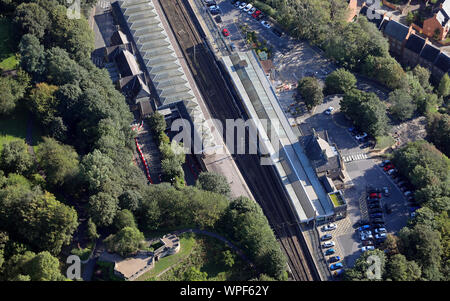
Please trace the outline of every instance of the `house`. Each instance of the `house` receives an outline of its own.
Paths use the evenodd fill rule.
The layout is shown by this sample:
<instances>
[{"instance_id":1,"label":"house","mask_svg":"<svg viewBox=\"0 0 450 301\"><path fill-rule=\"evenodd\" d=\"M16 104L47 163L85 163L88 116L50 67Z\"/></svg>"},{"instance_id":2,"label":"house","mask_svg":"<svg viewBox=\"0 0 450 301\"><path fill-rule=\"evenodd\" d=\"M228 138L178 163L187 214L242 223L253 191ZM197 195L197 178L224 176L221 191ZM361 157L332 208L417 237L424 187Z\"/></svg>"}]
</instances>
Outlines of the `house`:
<instances>
[{"instance_id":1,"label":"house","mask_svg":"<svg viewBox=\"0 0 450 301\"><path fill-rule=\"evenodd\" d=\"M388 20L389 21L388 17L386 17L386 13L382 15L377 12L374 8L370 7L364 2L361 9L360 10L359 14L365 16L368 20L369 22L374 23L376 27L380 30L381 30L381 26L387 24Z\"/></svg>"},{"instance_id":2,"label":"house","mask_svg":"<svg viewBox=\"0 0 450 301\"><path fill-rule=\"evenodd\" d=\"M415 34L411 34L407 40L405 44L404 50L402 56L402 63L410 66L413 67L417 65L419 61L420 55L424 47L427 43L428 41L428 37L427 39L423 39L423 38Z\"/></svg>"},{"instance_id":3,"label":"house","mask_svg":"<svg viewBox=\"0 0 450 301\"><path fill-rule=\"evenodd\" d=\"M408 27L394 20L391 20L385 25L383 34L389 40L390 50L391 54L397 57L402 57L404 47L408 38L410 34L416 32L412 28L412 26Z\"/></svg>"},{"instance_id":4,"label":"house","mask_svg":"<svg viewBox=\"0 0 450 301\"><path fill-rule=\"evenodd\" d=\"M440 80L444 74L449 72L450 70L450 57L446 54L442 52L438 55L438 56L436 60L432 69L432 74L435 79Z\"/></svg>"},{"instance_id":5,"label":"house","mask_svg":"<svg viewBox=\"0 0 450 301\"><path fill-rule=\"evenodd\" d=\"M430 71L433 69L434 63L439 55L440 53L440 49L430 44L426 44L421 52L419 57L418 64L430 70Z\"/></svg>"},{"instance_id":6,"label":"house","mask_svg":"<svg viewBox=\"0 0 450 301\"><path fill-rule=\"evenodd\" d=\"M129 76L133 76L142 73L136 60L136 59L133 54L129 51L125 49L118 48L115 54L114 55L114 60L116 64L118 70L121 77L122 78Z\"/></svg>"},{"instance_id":7,"label":"house","mask_svg":"<svg viewBox=\"0 0 450 301\"><path fill-rule=\"evenodd\" d=\"M439 9L435 12L433 16L423 21L423 33L429 37L434 38L438 40L444 40L446 37L450 27L449 21L450 19L450 0L446 0L440 4Z\"/></svg>"}]
</instances>

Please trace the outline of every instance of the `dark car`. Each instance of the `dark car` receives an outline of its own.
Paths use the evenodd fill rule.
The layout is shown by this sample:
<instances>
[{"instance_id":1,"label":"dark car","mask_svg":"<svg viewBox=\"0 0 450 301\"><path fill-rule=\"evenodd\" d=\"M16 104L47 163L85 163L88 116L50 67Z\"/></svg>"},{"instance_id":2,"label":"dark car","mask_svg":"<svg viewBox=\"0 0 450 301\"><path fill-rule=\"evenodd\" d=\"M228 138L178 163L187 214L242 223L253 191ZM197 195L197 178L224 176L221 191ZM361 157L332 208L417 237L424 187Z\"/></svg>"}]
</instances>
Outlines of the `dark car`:
<instances>
[{"instance_id":1,"label":"dark car","mask_svg":"<svg viewBox=\"0 0 450 301\"><path fill-rule=\"evenodd\" d=\"M393 213L392 212L392 210L389 204L385 204L384 207L385 210L387 214Z\"/></svg>"},{"instance_id":2,"label":"dark car","mask_svg":"<svg viewBox=\"0 0 450 301\"><path fill-rule=\"evenodd\" d=\"M383 223L375 223L377 224L372 224L373 228L385 228L385 224Z\"/></svg>"},{"instance_id":3,"label":"dark car","mask_svg":"<svg viewBox=\"0 0 450 301\"><path fill-rule=\"evenodd\" d=\"M364 240L366 241L362 241L362 245L365 246L373 245L373 242L370 240Z\"/></svg>"},{"instance_id":4,"label":"dark car","mask_svg":"<svg viewBox=\"0 0 450 301\"><path fill-rule=\"evenodd\" d=\"M218 15L215 17L215 21L218 23L221 23L222 21L221 17L222 16Z\"/></svg>"},{"instance_id":5,"label":"dark car","mask_svg":"<svg viewBox=\"0 0 450 301\"><path fill-rule=\"evenodd\" d=\"M256 18L256 20L260 21L261 20L266 16L262 13L260 13Z\"/></svg>"},{"instance_id":6,"label":"dark car","mask_svg":"<svg viewBox=\"0 0 450 301\"><path fill-rule=\"evenodd\" d=\"M372 223L380 224L384 224L385 222L383 218L374 218L373 220L372 218Z\"/></svg>"},{"instance_id":7,"label":"dark car","mask_svg":"<svg viewBox=\"0 0 450 301\"><path fill-rule=\"evenodd\" d=\"M369 214L369 217L372 218L379 218L383 217L383 214L381 213L372 213L374 214Z\"/></svg>"},{"instance_id":8,"label":"dark car","mask_svg":"<svg viewBox=\"0 0 450 301\"><path fill-rule=\"evenodd\" d=\"M359 220L359 221L355 223L353 227L356 228L357 228L364 225L369 224L369 221L367 220Z\"/></svg>"},{"instance_id":9,"label":"dark car","mask_svg":"<svg viewBox=\"0 0 450 301\"><path fill-rule=\"evenodd\" d=\"M279 37L281 37L283 34L281 31L275 28L272 28L273 33Z\"/></svg>"},{"instance_id":10,"label":"dark car","mask_svg":"<svg viewBox=\"0 0 450 301\"><path fill-rule=\"evenodd\" d=\"M326 234L322 236L321 239L323 241L329 240L332 239L332 235L330 234Z\"/></svg>"},{"instance_id":11,"label":"dark car","mask_svg":"<svg viewBox=\"0 0 450 301\"><path fill-rule=\"evenodd\" d=\"M341 260L340 256L333 256L329 258L329 262L331 263L340 261Z\"/></svg>"},{"instance_id":12,"label":"dark car","mask_svg":"<svg viewBox=\"0 0 450 301\"><path fill-rule=\"evenodd\" d=\"M367 191L369 194L372 193L381 193L382 191L382 189L381 188L369 187L367 190Z\"/></svg>"},{"instance_id":13,"label":"dark car","mask_svg":"<svg viewBox=\"0 0 450 301\"><path fill-rule=\"evenodd\" d=\"M383 213L383 210L380 208L372 208L374 209L369 209L369 213L373 214L382 213Z\"/></svg>"},{"instance_id":14,"label":"dark car","mask_svg":"<svg viewBox=\"0 0 450 301\"><path fill-rule=\"evenodd\" d=\"M368 206L369 210L372 209L381 209L381 208L380 204L376 203L378 204L372 204Z\"/></svg>"}]
</instances>

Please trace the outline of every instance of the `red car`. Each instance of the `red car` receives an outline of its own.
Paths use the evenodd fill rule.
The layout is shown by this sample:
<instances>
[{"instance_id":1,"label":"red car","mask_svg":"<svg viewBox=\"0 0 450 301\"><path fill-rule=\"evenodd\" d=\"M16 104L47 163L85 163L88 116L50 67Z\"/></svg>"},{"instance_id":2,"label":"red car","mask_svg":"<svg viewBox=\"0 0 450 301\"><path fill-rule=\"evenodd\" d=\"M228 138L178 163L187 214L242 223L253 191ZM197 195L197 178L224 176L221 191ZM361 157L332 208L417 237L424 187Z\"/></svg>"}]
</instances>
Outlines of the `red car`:
<instances>
[{"instance_id":1,"label":"red car","mask_svg":"<svg viewBox=\"0 0 450 301\"><path fill-rule=\"evenodd\" d=\"M374 198L381 199L381 193L370 193L369 197L372 199Z\"/></svg>"},{"instance_id":2,"label":"red car","mask_svg":"<svg viewBox=\"0 0 450 301\"><path fill-rule=\"evenodd\" d=\"M226 37L228 37L230 35L229 31L225 28L222 30L222 34Z\"/></svg>"},{"instance_id":3,"label":"red car","mask_svg":"<svg viewBox=\"0 0 450 301\"><path fill-rule=\"evenodd\" d=\"M256 19L261 13L261 12L262 11L259 10L255 11L252 15L252 17Z\"/></svg>"},{"instance_id":4,"label":"red car","mask_svg":"<svg viewBox=\"0 0 450 301\"><path fill-rule=\"evenodd\" d=\"M393 169L396 167L392 164L388 164L383 168L385 172L386 171L387 171L391 169Z\"/></svg>"}]
</instances>

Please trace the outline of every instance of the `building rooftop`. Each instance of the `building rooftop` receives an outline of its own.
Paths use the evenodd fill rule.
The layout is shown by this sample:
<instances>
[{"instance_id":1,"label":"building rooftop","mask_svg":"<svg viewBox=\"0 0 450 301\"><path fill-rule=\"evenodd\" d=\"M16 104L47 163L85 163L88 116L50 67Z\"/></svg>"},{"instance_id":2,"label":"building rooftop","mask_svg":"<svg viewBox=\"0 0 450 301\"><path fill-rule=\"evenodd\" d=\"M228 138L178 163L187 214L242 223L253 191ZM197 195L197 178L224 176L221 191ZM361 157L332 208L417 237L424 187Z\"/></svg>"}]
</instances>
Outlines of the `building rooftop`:
<instances>
[{"instance_id":1,"label":"building rooftop","mask_svg":"<svg viewBox=\"0 0 450 301\"><path fill-rule=\"evenodd\" d=\"M114 58L115 61L119 72L122 78L123 77L132 76L141 73L139 66L134 56L130 51L122 49L123 48L117 48L117 52Z\"/></svg>"},{"instance_id":2,"label":"building rooftop","mask_svg":"<svg viewBox=\"0 0 450 301\"><path fill-rule=\"evenodd\" d=\"M118 30L113 33L111 37L111 46L126 44L130 43L129 42L126 36L122 31Z\"/></svg>"},{"instance_id":3,"label":"building rooftop","mask_svg":"<svg viewBox=\"0 0 450 301\"><path fill-rule=\"evenodd\" d=\"M409 29L408 27L396 21L392 20L390 20L386 25L386 26L384 30L384 34L395 39L400 42L404 41L407 35L408 35Z\"/></svg>"},{"instance_id":4,"label":"building rooftop","mask_svg":"<svg viewBox=\"0 0 450 301\"><path fill-rule=\"evenodd\" d=\"M440 52L440 49L432 45L428 44L427 43L420 54L420 57L432 63L434 63Z\"/></svg>"},{"instance_id":5,"label":"building rooftop","mask_svg":"<svg viewBox=\"0 0 450 301\"><path fill-rule=\"evenodd\" d=\"M406 48L418 54L422 51L423 48L426 43L426 40L419 36L415 34L411 34L406 42L405 47Z\"/></svg>"},{"instance_id":6,"label":"building rooftop","mask_svg":"<svg viewBox=\"0 0 450 301\"><path fill-rule=\"evenodd\" d=\"M435 63L435 66L444 72L448 72L450 69L450 57L448 57L445 53L441 52L438 57Z\"/></svg>"},{"instance_id":7,"label":"building rooftop","mask_svg":"<svg viewBox=\"0 0 450 301\"><path fill-rule=\"evenodd\" d=\"M279 174L294 208L299 218L303 222L319 217L329 216L333 214L333 208L308 159L300 143L297 135L295 135L285 115L279 105L274 89L265 75L262 67L254 51L248 52L237 52L230 56L221 58L241 99L249 117L258 131L264 148L270 153L269 161L274 165ZM261 121L269 121L268 129L263 127ZM269 126L279 124L276 130Z\"/></svg>"}]
</instances>

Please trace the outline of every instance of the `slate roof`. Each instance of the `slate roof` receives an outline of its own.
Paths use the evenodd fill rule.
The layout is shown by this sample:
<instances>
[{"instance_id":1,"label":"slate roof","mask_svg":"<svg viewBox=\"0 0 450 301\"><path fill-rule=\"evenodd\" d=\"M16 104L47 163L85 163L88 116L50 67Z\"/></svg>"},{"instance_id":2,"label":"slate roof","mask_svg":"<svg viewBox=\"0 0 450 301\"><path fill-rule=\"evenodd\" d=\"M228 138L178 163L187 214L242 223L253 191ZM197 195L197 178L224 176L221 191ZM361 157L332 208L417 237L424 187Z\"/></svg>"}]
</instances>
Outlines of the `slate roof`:
<instances>
[{"instance_id":1,"label":"slate roof","mask_svg":"<svg viewBox=\"0 0 450 301\"><path fill-rule=\"evenodd\" d=\"M435 66L444 72L448 72L450 69L450 57L443 53L440 53L435 63Z\"/></svg>"},{"instance_id":2,"label":"slate roof","mask_svg":"<svg viewBox=\"0 0 450 301\"><path fill-rule=\"evenodd\" d=\"M395 39L400 42L404 41L410 29L406 26L393 20L391 20L386 26L384 30L384 34Z\"/></svg>"},{"instance_id":3,"label":"slate roof","mask_svg":"<svg viewBox=\"0 0 450 301\"><path fill-rule=\"evenodd\" d=\"M438 56L440 52L440 50L434 46L429 44L425 45L425 46L420 54L420 57L432 63L435 61Z\"/></svg>"},{"instance_id":4,"label":"slate roof","mask_svg":"<svg viewBox=\"0 0 450 301\"><path fill-rule=\"evenodd\" d=\"M406 48L418 54L420 54L423 48L426 43L426 40L419 36L414 34L411 34L406 42L405 47Z\"/></svg>"},{"instance_id":5,"label":"slate roof","mask_svg":"<svg viewBox=\"0 0 450 301\"><path fill-rule=\"evenodd\" d=\"M128 96L133 99L148 97L150 97L151 94L149 88L139 74L135 76L131 76L124 78L121 79L119 83L120 83L121 90Z\"/></svg>"},{"instance_id":6,"label":"slate roof","mask_svg":"<svg viewBox=\"0 0 450 301\"><path fill-rule=\"evenodd\" d=\"M440 9L439 10L436 16L436 18L440 23L443 27L446 26L450 18L449 19L450 11L450 0L447 0L442 3L442 8Z\"/></svg>"},{"instance_id":7,"label":"slate roof","mask_svg":"<svg viewBox=\"0 0 450 301\"><path fill-rule=\"evenodd\" d=\"M139 66L133 54L127 50L124 50L118 47L118 51L117 55L115 55L114 59L117 65L118 70L121 76L121 77L125 77L138 74L141 73Z\"/></svg>"},{"instance_id":8,"label":"slate roof","mask_svg":"<svg viewBox=\"0 0 450 301\"><path fill-rule=\"evenodd\" d=\"M129 43L127 38L125 34L122 31L118 30L113 33L111 37L111 46L118 45L127 44Z\"/></svg>"}]
</instances>

